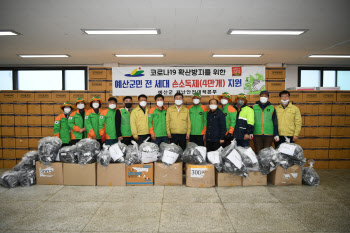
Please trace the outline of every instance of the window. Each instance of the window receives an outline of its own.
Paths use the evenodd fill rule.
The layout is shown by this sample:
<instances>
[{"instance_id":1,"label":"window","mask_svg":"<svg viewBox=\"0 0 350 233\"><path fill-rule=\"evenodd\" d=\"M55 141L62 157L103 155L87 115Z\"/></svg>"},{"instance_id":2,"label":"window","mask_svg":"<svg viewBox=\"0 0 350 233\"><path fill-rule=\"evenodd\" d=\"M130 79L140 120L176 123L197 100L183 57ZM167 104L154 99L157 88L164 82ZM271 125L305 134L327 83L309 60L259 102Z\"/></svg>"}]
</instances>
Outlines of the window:
<instances>
[{"instance_id":1,"label":"window","mask_svg":"<svg viewBox=\"0 0 350 233\"><path fill-rule=\"evenodd\" d=\"M343 67L339 68L325 67L299 67L299 71L298 84L299 87L340 87L340 90L350 90L350 68Z\"/></svg>"},{"instance_id":2,"label":"window","mask_svg":"<svg viewBox=\"0 0 350 233\"><path fill-rule=\"evenodd\" d=\"M1 83L0 90L67 90L87 90L87 67L32 67L28 68L24 67L19 68L15 67L16 68L0 68L0 79Z\"/></svg>"},{"instance_id":3,"label":"window","mask_svg":"<svg viewBox=\"0 0 350 233\"><path fill-rule=\"evenodd\" d=\"M12 71L10 70L0 70L0 90L13 90L13 80Z\"/></svg>"}]
</instances>

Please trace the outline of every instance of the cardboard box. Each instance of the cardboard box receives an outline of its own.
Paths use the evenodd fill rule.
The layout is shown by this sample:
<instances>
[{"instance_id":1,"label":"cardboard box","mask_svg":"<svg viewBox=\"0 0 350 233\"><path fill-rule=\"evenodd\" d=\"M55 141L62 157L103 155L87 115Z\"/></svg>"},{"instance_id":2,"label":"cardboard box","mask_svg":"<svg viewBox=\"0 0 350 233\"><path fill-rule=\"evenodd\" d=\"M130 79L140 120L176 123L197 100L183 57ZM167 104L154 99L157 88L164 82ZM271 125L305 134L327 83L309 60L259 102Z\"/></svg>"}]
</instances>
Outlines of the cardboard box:
<instances>
[{"instance_id":1,"label":"cardboard box","mask_svg":"<svg viewBox=\"0 0 350 233\"><path fill-rule=\"evenodd\" d=\"M40 102L28 102L28 114L39 114L41 113L41 109Z\"/></svg>"},{"instance_id":2,"label":"cardboard box","mask_svg":"<svg viewBox=\"0 0 350 233\"><path fill-rule=\"evenodd\" d=\"M4 137L2 139L2 145L8 148L15 148L16 146L16 139L11 137L8 138Z\"/></svg>"},{"instance_id":3,"label":"cardboard box","mask_svg":"<svg viewBox=\"0 0 350 233\"><path fill-rule=\"evenodd\" d=\"M54 134L54 130L53 125L51 126L42 126L41 131L42 131L41 134L42 137L51 136L55 135Z\"/></svg>"},{"instance_id":4,"label":"cardboard box","mask_svg":"<svg viewBox=\"0 0 350 233\"><path fill-rule=\"evenodd\" d=\"M42 124L41 119L41 115L29 115L27 116L28 118L28 126L41 126Z\"/></svg>"},{"instance_id":5,"label":"cardboard box","mask_svg":"<svg viewBox=\"0 0 350 233\"><path fill-rule=\"evenodd\" d=\"M3 160L0 160L0 167L1 169L4 168L4 163L3 163ZM1 151L1 150L0 150ZM0 152L1 153L1 152Z\"/></svg>"},{"instance_id":6,"label":"cardboard box","mask_svg":"<svg viewBox=\"0 0 350 233\"><path fill-rule=\"evenodd\" d=\"M10 102L17 101L18 97L18 91L1 91L0 94L0 102Z\"/></svg>"},{"instance_id":7,"label":"cardboard box","mask_svg":"<svg viewBox=\"0 0 350 233\"><path fill-rule=\"evenodd\" d=\"M98 96L102 102L103 103L107 102L106 101L106 97L105 92L89 92L88 95L87 100L88 98L88 102L90 102L91 101L93 97Z\"/></svg>"},{"instance_id":8,"label":"cardboard box","mask_svg":"<svg viewBox=\"0 0 350 233\"><path fill-rule=\"evenodd\" d=\"M307 137L317 137L321 136L319 134L319 128L316 126L312 126L310 127L304 127L304 136Z\"/></svg>"},{"instance_id":9,"label":"cardboard box","mask_svg":"<svg viewBox=\"0 0 350 233\"><path fill-rule=\"evenodd\" d=\"M64 184L63 179L63 163L61 162L54 162L50 164L52 165L47 166L43 164L39 161L37 161L36 164L36 181L38 185L62 185Z\"/></svg>"},{"instance_id":10,"label":"cardboard box","mask_svg":"<svg viewBox=\"0 0 350 233\"><path fill-rule=\"evenodd\" d=\"M307 104L303 105L305 106L303 109L303 114L314 115L318 115L319 113L319 104Z\"/></svg>"},{"instance_id":11,"label":"cardboard box","mask_svg":"<svg viewBox=\"0 0 350 233\"><path fill-rule=\"evenodd\" d=\"M28 108L27 103L14 103L13 108L14 106L14 113L19 114L27 114L28 112Z\"/></svg>"},{"instance_id":12,"label":"cardboard box","mask_svg":"<svg viewBox=\"0 0 350 233\"><path fill-rule=\"evenodd\" d=\"M82 97L86 102L87 100L87 92L85 91L73 92L75 91L70 91L69 94L69 101L74 105L76 102L77 98ZM62 110L61 111L62 113Z\"/></svg>"},{"instance_id":13,"label":"cardboard box","mask_svg":"<svg viewBox=\"0 0 350 233\"><path fill-rule=\"evenodd\" d=\"M332 112L332 104L330 103L323 103L319 105L319 114L331 114Z\"/></svg>"},{"instance_id":14,"label":"cardboard box","mask_svg":"<svg viewBox=\"0 0 350 233\"><path fill-rule=\"evenodd\" d=\"M15 123L15 119L14 114L2 114L1 117L1 124L3 125L7 125L11 126L9 125L13 126Z\"/></svg>"},{"instance_id":15,"label":"cardboard box","mask_svg":"<svg viewBox=\"0 0 350 233\"><path fill-rule=\"evenodd\" d=\"M159 185L164 186L162 185L168 186L179 185L183 185L183 163L181 162L172 164L171 166L165 167L164 163L159 162L155 162L154 167L154 185Z\"/></svg>"},{"instance_id":16,"label":"cardboard box","mask_svg":"<svg viewBox=\"0 0 350 233\"><path fill-rule=\"evenodd\" d=\"M28 146L29 148L37 150L38 148L38 143L41 138L42 137L28 137Z\"/></svg>"},{"instance_id":17,"label":"cardboard box","mask_svg":"<svg viewBox=\"0 0 350 233\"><path fill-rule=\"evenodd\" d=\"M284 80L282 81L267 82L265 83L266 85L266 90L271 91L280 91L285 90L285 82Z\"/></svg>"},{"instance_id":18,"label":"cardboard box","mask_svg":"<svg viewBox=\"0 0 350 233\"><path fill-rule=\"evenodd\" d=\"M34 92L20 91L18 91L17 101L22 102L35 101L35 97Z\"/></svg>"},{"instance_id":19,"label":"cardboard box","mask_svg":"<svg viewBox=\"0 0 350 233\"><path fill-rule=\"evenodd\" d=\"M15 147L18 148L28 148L29 143L28 142L28 138L24 137L16 137L15 142Z\"/></svg>"},{"instance_id":20,"label":"cardboard box","mask_svg":"<svg viewBox=\"0 0 350 233\"><path fill-rule=\"evenodd\" d=\"M97 186L126 186L126 168L125 163L112 163L106 167L101 166L103 165L97 164Z\"/></svg>"},{"instance_id":21,"label":"cardboard box","mask_svg":"<svg viewBox=\"0 0 350 233\"><path fill-rule=\"evenodd\" d=\"M28 120L27 115L15 115L15 124L16 126L20 125L23 126L27 126L28 122Z\"/></svg>"},{"instance_id":22,"label":"cardboard box","mask_svg":"<svg viewBox=\"0 0 350 233\"><path fill-rule=\"evenodd\" d=\"M136 164L129 166L126 167L126 185L128 186L132 185L143 186L152 186L154 183L154 165L153 163L150 163L146 164Z\"/></svg>"},{"instance_id":23,"label":"cardboard box","mask_svg":"<svg viewBox=\"0 0 350 233\"><path fill-rule=\"evenodd\" d=\"M229 173L220 173L216 171L216 183L218 187L227 187L238 186L242 186L242 178L243 177L239 176Z\"/></svg>"},{"instance_id":24,"label":"cardboard box","mask_svg":"<svg viewBox=\"0 0 350 233\"><path fill-rule=\"evenodd\" d=\"M331 92L327 91L320 91L319 94L319 98L320 102L324 103L327 102L336 102L336 98L337 96L335 91Z\"/></svg>"},{"instance_id":25,"label":"cardboard box","mask_svg":"<svg viewBox=\"0 0 350 233\"><path fill-rule=\"evenodd\" d=\"M310 149L312 150L306 149L304 151L304 157L308 159L328 159L329 157L329 152L328 154L329 150L328 149L324 150L318 150Z\"/></svg>"},{"instance_id":26,"label":"cardboard box","mask_svg":"<svg viewBox=\"0 0 350 233\"><path fill-rule=\"evenodd\" d=\"M54 124L55 120L55 116L53 115L43 115L41 118L42 125L45 126L52 126Z\"/></svg>"},{"instance_id":27,"label":"cardboard box","mask_svg":"<svg viewBox=\"0 0 350 233\"><path fill-rule=\"evenodd\" d=\"M318 129L318 133L320 137L330 137L331 133L331 127L319 127Z\"/></svg>"},{"instance_id":28,"label":"cardboard box","mask_svg":"<svg viewBox=\"0 0 350 233\"><path fill-rule=\"evenodd\" d=\"M332 116L332 126L344 126L345 124L345 116Z\"/></svg>"},{"instance_id":29,"label":"cardboard box","mask_svg":"<svg viewBox=\"0 0 350 233\"><path fill-rule=\"evenodd\" d=\"M28 136L33 137L35 137L42 136L41 131L41 126L28 126Z\"/></svg>"},{"instance_id":30,"label":"cardboard box","mask_svg":"<svg viewBox=\"0 0 350 233\"><path fill-rule=\"evenodd\" d=\"M107 85L108 84L104 81L89 80L89 91L106 91Z\"/></svg>"},{"instance_id":31,"label":"cardboard box","mask_svg":"<svg viewBox=\"0 0 350 233\"><path fill-rule=\"evenodd\" d=\"M269 174L268 175L268 179L272 184L277 186L284 185L302 185L302 169L299 165L294 165L289 168L285 170L283 167L279 166L273 171Z\"/></svg>"},{"instance_id":32,"label":"cardboard box","mask_svg":"<svg viewBox=\"0 0 350 233\"><path fill-rule=\"evenodd\" d=\"M249 176L245 178L243 176L242 181L242 185L245 186L263 186L267 185L267 175L260 174L262 173L260 172L249 172Z\"/></svg>"},{"instance_id":33,"label":"cardboard box","mask_svg":"<svg viewBox=\"0 0 350 233\"><path fill-rule=\"evenodd\" d=\"M11 169L12 168L16 165L16 160L14 159L12 160L3 160L3 168Z\"/></svg>"},{"instance_id":34,"label":"cardboard box","mask_svg":"<svg viewBox=\"0 0 350 233\"><path fill-rule=\"evenodd\" d=\"M66 91L53 91L52 94L52 101L57 103L58 102L63 104L65 102L69 101L69 92L65 90Z\"/></svg>"},{"instance_id":35,"label":"cardboard box","mask_svg":"<svg viewBox=\"0 0 350 233\"><path fill-rule=\"evenodd\" d=\"M346 105L342 104L332 104L332 114L346 114Z\"/></svg>"},{"instance_id":36,"label":"cardboard box","mask_svg":"<svg viewBox=\"0 0 350 233\"><path fill-rule=\"evenodd\" d=\"M52 92L48 92L44 91L40 92L38 91L36 92L35 93L35 97L34 101L52 101Z\"/></svg>"},{"instance_id":37,"label":"cardboard box","mask_svg":"<svg viewBox=\"0 0 350 233\"><path fill-rule=\"evenodd\" d=\"M215 186L215 170L214 165L198 165L186 164L186 186L191 187L211 187Z\"/></svg>"},{"instance_id":38,"label":"cardboard box","mask_svg":"<svg viewBox=\"0 0 350 233\"><path fill-rule=\"evenodd\" d=\"M16 137L21 136L28 136L28 127L26 126L15 126L15 135Z\"/></svg>"},{"instance_id":39,"label":"cardboard box","mask_svg":"<svg viewBox=\"0 0 350 233\"><path fill-rule=\"evenodd\" d=\"M2 136L15 136L15 133L14 126L8 126L2 125L1 128L1 132Z\"/></svg>"},{"instance_id":40,"label":"cardboard box","mask_svg":"<svg viewBox=\"0 0 350 233\"><path fill-rule=\"evenodd\" d=\"M54 108L53 113L57 115L57 116L62 113L63 113L63 109L62 111L61 106L64 104L62 103L54 103L53 108Z\"/></svg>"},{"instance_id":41,"label":"cardboard box","mask_svg":"<svg viewBox=\"0 0 350 233\"><path fill-rule=\"evenodd\" d=\"M266 73L265 71L266 79L285 79L286 75L286 71L285 68L281 67L266 67Z\"/></svg>"},{"instance_id":42,"label":"cardboard box","mask_svg":"<svg viewBox=\"0 0 350 233\"><path fill-rule=\"evenodd\" d=\"M299 103L303 102L303 96L301 91L290 91L290 100L294 103Z\"/></svg>"},{"instance_id":43,"label":"cardboard box","mask_svg":"<svg viewBox=\"0 0 350 233\"><path fill-rule=\"evenodd\" d=\"M16 154L15 148L3 148L2 154L3 152L3 158L6 159L14 159L16 158L15 154Z\"/></svg>"},{"instance_id":44,"label":"cardboard box","mask_svg":"<svg viewBox=\"0 0 350 233\"><path fill-rule=\"evenodd\" d=\"M106 72L106 68L104 67L89 67L89 80L93 79L106 80L107 78Z\"/></svg>"},{"instance_id":45,"label":"cardboard box","mask_svg":"<svg viewBox=\"0 0 350 233\"><path fill-rule=\"evenodd\" d=\"M96 184L96 163L89 164L82 166L79 164L64 163L63 166L63 173L64 185L84 185L95 186Z\"/></svg>"},{"instance_id":46,"label":"cardboard box","mask_svg":"<svg viewBox=\"0 0 350 233\"><path fill-rule=\"evenodd\" d=\"M21 159L28 151L28 148L16 148L15 155L17 159Z\"/></svg>"},{"instance_id":47,"label":"cardboard box","mask_svg":"<svg viewBox=\"0 0 350 233\"><path fill-rule=\"evenodd\" d=\"M109 67L107 68L106 69L106 79L108 80L112 80L112 69L113 68Z\"/></svg>"},{"instance_id":48,"label":"cardboard box","mask_svg":"<svg viewBox=\"0 0 350 233\"><path fill-rule=\"evenodd\" d=\"M0 103L1 105L1 113L3 113L7 114L12 113L13 115L14 111L14 104L10 103Z\"/></svg>"},{"instance_id":49,"label":"cardboard box","mask_svg":"<svg viewBox=\"0 0 350 233\"><path fill-rule=\"evenodd\" d=\"M54 103L52 102L42 102L40 103L41 107L41 114L53 114L54 110L53 112L53 107Z\"/></svg>"},{"instance_id":50,"label":"cardboard box","mask_svg":"<svg viewBox=\"0 0 350 233\"><path fill-rule=\"evenodd\" d=\"M350 102L350 92L348 91L337 91L337 102Z\"/></svg>"},{"instance_id":51,"label":"cardboard box","mask_svg":"<svg viewBox=\"0 0 350 233\"><path fill-rule=\"evenodd\" d=\"M350 169L350 160L343 160L341 161L329 161L329 169Z\"/></svg>"},{"instance_id":52,"label":"cardboard box","mask_svg":"<svg viewBox=\"0 0 350 233\"><path fill-rule=\"evenodd\" d=\"M318 122L319 126L331 126L332 124L332 117L330 116L319 116L319 118Z\"/></svg>"},{"instance_id":53,"label":"cardboard box","mask_svg":"<svg viewBox=\"0 0 350 233\"><path fill-rule=\"evenodd\" d=\"M303 92L303 102L318 102L320 101L319 96L319 92L317 91L312 91L308 92Z\"/></svg>"},{"instance_id":54,"label":"cardboard box","mask_svg":"<svg viewBox=\"0 0 350 233\"><path fill-rule=\"evenodd\" d=\"M305 118L304 125L307 126L318 126L318 124L319 116L305 116Z\"/></svg>"},{"instance_id":55,"label":"cardboard box","mask_svg":"<svg viewBox=\"0 0 350 233\"><path fill-rule=\"evenodd\" d=\"M280 99L281 100L279 96L279 93L277 92L270 92L269 96L269 100L271 103L275 103L279 104L281 103Z\"/></svg>"}]
</instances>

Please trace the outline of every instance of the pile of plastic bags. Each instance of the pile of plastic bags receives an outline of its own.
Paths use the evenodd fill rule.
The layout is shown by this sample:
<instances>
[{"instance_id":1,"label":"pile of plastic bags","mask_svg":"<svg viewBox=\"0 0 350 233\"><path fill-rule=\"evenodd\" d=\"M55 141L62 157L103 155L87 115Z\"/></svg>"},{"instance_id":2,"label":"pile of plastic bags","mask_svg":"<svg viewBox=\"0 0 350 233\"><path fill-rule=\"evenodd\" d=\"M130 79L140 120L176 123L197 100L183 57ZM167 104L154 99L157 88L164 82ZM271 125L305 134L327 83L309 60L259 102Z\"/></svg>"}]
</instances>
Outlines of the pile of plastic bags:
<instances>
[{"instance_id":1,"label":"pile of plastic bags","mask_svg":"<svg viewBox=\"0 0 350 233\"><path fill-rule=\"evenodd\" d=\"M173 143L170 144L162 142L160 145L160 156L158 160L159 161L161 161L165 166L169 166L173 164L182 156L183 152L182 148L179 146Z\"/></svg>"},{"instance_id":2,"label":"pile of plastic bags","mask_svg":"<svg viewBox=\"0 0 350 233\"><path fill-rule=\"evenodd\" d=\"M77 150L77 146L75 145L71 145L73 146L66 146L61 148L59 152L59 161L63 162L64 163L78 163Z\"/></svg>"},{"instance_id":3,"label":"pile of plastic bags","mask_svg":"<svg viewBox=\"0 0 350 233\"><path fill-rule=\"evenodd\" d=\"M200 164L206 164L206 157L207 151L206 147L200 146L192 142L189 142L184 152L183 151L182 161L186 163L202 165Z\"/></svg>"},{"instance_id":4,"label":"pile of plastic bags","mask_svg":"<svg viewBox=\"0 0 350 233\"><path fill-rule=\"evenodd\" d=\"M125 162L127 166L129 166L133 164L139 164L141 163L141 159L139 155L138 146L138 145L135 141L131 141L132 144L127 146L126 151Z\"/></svg>"},{"instance_id":5,"label":"pile of plastic bags","mask_svg":"<svg viewBox=\"0 0 350 233\"><path fill-rule=\"evenodd\" d=\"M229 173L244 177L248 177L248 171L244 163L240 154L236 149L236 144L237 144L235 140L233 140L230 145L224 148L221 152L220 156L222 157L223 161L223 171Z\"/></svg>"},{"instance_id":6,"label":"pile of plastic bags","mask_svg":"<svg viewBox=\"0 0 350 233\"><path fill-rule=\"evenodd\" d=\"M302 167L305 166L306 160L304 157L303 149L298 145L297 144L285 142L280 145L277 150L279 151L281 156L281 160L280 165L285 169L287 169L293 165L298 165Z\"/></svg>"},{"instance_id":7,"label":"pile of plastic bags","mask_svg":"<svg viewBox=\"0 0 350 233\"><path fill-rule=\"evenodd\" d=\"M76 145L77 154L78 162L79 164L84 165L96 162L97 156L100 152L100 146L99 142L93 139L87 138L80 140Z\"/></svg>"},{"instance_id":8,"label":"pile of plastic bags","mask_svg":"<svg viewBox=\"0 0 350 233\"><path fill-rule=\"evenodd\" d=\"M51 164L51 162L54 162L62 145L62 142L60 138L56 137L45 137L41 139L40 138L38 145L38 151L39 159L43 164L47 165L47 166Z\"/></svg>"},{"instance_id":9,"label":"pile of plastic bags","mask_svg":"<svg viewBox=\"0 0 350 233\"><path fill-rule=\"evenodd\" d=\"M221 152L223 149L221 146L219 149L215 151L211 151L207 153L207 157L209 162L214 165L218 172L221 172L223 168L223 161L221 155L220 157Z\"/></svg>"},{"instance_id":10,"label":"pile of plastic bags","mask_svg":"<svg viewBox=\"0 0 350 233\"><path fill-rule=\"evenodd\" d=\"M236 147L236 149L241 156L243 164L244 164L247 169L248 172L255 172L260 170L259 163L257 157L255 153L252 149L251 147L241 147L240 146Z\"/></svg>"},{"instance_id":11,"label":"pile of plastic bags","mask_svg":"<svg viewBox=\"0 0 350 233\"><path fill-rule=\"evenodd\" d=\"M320 178L316 171L314 170L313 165L316 162L312 159L310 159L309 161L308 159L309 167L304 167L302 171L302 178L303 184L304 184L312 186L318 186L320 183Z\"/></svg>"},{"instance_id":12,"label":"pile of plastic bags","mask_svg":"<svg viewBox=\"0 0 350 233\"><path fill-rule=\"evenodd\" d=\"M139 151L140 155L139 156L141 159L141 163L149 163L157 161L160 156L159 149L158 145L154 143L150 142L148 142L146 141L150 138L148 137L139 147Z\"/></svg>"},{"instance_id":13,"label":"pile of plastic bags","mask_svg":"<svg viewBox=\"0 0 350 233\"><path fill-rule=\"evenodd\" d=\"M38 159L38 151L29 151L24 155L19 163L14 167L13 168L14 171L19 171L24 170L35 169L36 164L35 164Z\"/></svg>"},{"instance_id":14,"label":"pile of plastic bags","mask_svg":"<svg viewBox=\"0 0 350 233\"><path fill-rule=\"evenodd\" d=\"M260 151L258 155L258 159L261 173L264 175L266 175L273 171L274 170L280 165L281 159L280 153L272 147L268 147L270 148L265 148Z\"/></svg>"},{"instance_id":15,"label":"pile of plastic bags","mask_svg":"<svg viewBox=\"0 0 350 233\"><path fill-rule=\"evenodd\" d=\"M100 152L97 157L97 162L101 164L102 166L106 167L111 163L124 163L127 149L127 146L119 141L119 142L114 144L111 146L105 145L104 143L103 148Z\"/></svg>"}]
</instances>

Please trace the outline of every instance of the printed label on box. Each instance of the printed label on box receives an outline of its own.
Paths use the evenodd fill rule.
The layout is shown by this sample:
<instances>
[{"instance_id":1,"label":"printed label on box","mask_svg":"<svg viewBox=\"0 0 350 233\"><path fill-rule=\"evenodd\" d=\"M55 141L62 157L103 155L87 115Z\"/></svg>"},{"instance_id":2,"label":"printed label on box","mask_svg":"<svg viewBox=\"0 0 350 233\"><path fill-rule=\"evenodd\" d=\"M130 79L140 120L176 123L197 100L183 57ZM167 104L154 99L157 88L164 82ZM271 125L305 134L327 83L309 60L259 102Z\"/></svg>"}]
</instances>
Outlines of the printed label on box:
<instances>
[{"instance_id":1,"label":"printed label on box","mask_svg":"<svg viewBox=\"0 0 350 233\"><path fill-rule=\"evenodd\" d=\"M54 173L54 169L52 167L49 167L42 169L43 168L39 168L40 177L52 177L54 176L53 171Z\"/></svg>"},{"instance_id":2,"label":"printed label on box","mask_svg":"<svg viewBox=\"0 0 350 233\"><path fill-rule=\"evenodd\" d=\"M203 178L205 174L208 170L207 168L191 168L191 177L196 178Z\"/></svg>"}]
</instances>

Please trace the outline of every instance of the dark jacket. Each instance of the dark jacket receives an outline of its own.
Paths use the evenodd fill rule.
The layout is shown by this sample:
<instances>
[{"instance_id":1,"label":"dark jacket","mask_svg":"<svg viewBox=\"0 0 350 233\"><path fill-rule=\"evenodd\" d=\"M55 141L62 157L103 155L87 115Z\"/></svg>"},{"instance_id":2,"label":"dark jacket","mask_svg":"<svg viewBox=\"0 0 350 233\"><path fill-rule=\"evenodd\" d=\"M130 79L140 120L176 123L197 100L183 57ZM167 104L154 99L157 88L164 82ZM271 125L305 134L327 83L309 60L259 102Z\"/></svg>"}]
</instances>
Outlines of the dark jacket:
<instances>
[{"instance_id":1,"label":"dark jacket","mask_svg":"<svg viewBox=\"0 0 350 233\"><path fill-rule=\"evenodd\" d=\"M239 140L243 140L245 134L249 134L247 135L253 134L254 128L254 111L251 107L244 104L239 111L236 105L233 107L236 109L237 113L236 126L235 125L234 135L233 135L235 139Z\"/></svg>"},{"instance_id":2,"label":"dark jacket","mask_svg":"<svg viewBox=\"0 0 350 233\"><path fill-rule=\"evenodd\" d=\"M213 142L219 142L220 140L224 140L226 131L226 123L225 116L221 110L217 109L213 112L210 110L208 111L207 116L207 126L206 137L206 141Z\"/></svg>"},{"instance_id":3,"label":"dark jacket","mask_svg":"<svg viewBox=\"0 0 350 233\"><path fill-rule=\"evenodd\" d=\"M272 115L272 118L274 130L274 136L278 136L279 135L278 132L278 124L276 111L274 111ZM267 103L263 104L259 101L257 101L256 104L258 104L262 110L263 112L264 110L267 106L271 105L271 104L268 100Z\"/></svg>"}]
</instances>

